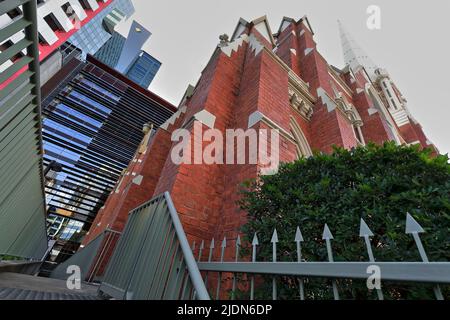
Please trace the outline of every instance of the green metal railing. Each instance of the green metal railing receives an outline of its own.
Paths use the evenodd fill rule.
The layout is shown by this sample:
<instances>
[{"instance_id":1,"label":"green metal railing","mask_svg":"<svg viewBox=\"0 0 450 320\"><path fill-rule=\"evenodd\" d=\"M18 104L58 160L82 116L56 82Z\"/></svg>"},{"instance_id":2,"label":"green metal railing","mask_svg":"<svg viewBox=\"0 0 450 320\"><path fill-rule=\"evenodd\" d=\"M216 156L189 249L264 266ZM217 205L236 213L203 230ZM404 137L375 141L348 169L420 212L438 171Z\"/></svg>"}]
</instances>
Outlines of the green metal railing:
<instances>
[{"instance_id":1,"label":"green metal railing","mask_svg":"<svg viewBox=\"0 0 450 320\"><path fill-rule=\"evenodd\" d=\"M328 261L303 261L301 244L305 241L298 226L295 235L290 241L295 242L297 246L297 260L291 262L277 261L277 244L279 240L276 229L274 230L270 244L266 243L272 247L272 261L261 262L257 260L257 248L260 244L256 233L252 242L245 245L252 251L251 261L239 261L239 251L241 247L241 241L239 236L233 240L234 246L228 249L233 251L234 261L224 261L227 245L230 241L224 238L220 247L220 261L212 261L215 246L212 238L209 247L209 254L206 259L202 253L206 250L205 241L201 242L197 252L199 269L206 274L205 281L209 290L215 291L215 299L220 299L226 297L235 298L238 291L237 278L246 275L244 283L246 290L242 291L246 299L254 300L255 296L255 276L265 275L272 279L272 297L275 301L279 296L278 286L282 277L291 279L291 286L298 287L298 296L301 300L305 300L305 281L315 278L321 278L331 280L331 286L327 287L332 293L335 300L341 299L338 280L368 280L372 273L368 271L378 269L380 285L376 290L377 297L380 301L384 299L383 289L380 283L413 283L418 285L431 284L434 295L437 300L445 300L440 285L450 285L450 262L430 262L418 234L425 232L415 219L409 213L407 215L405 232L413 237L422 261L418 262L392 261L376 261L372 249L371 239L374 235L362 218L359 237L364 241L368 262L354 261L334 261L331 241L334 239L329 227L325 225L322 239L327 251ZM223 273L232 274L232 279L224 289ZM212 273L217 274L217 281L208 281L208 277ZM375 288L368 288L369 292ZM195 242L193 246L195 252Z\"/></svg>"},{"instance_id":2,"label":"green metal railing","mask_svg":"<svg viewBox=\"0 0 450 320\"><path fill-rule=\"evenodd\" d=\"M190 299L195 298L205 300L210 299L178 216L168 192L131 211L127 224L110 261L100 289L101 292L118 299L137 300L163 299L167 300Z\"/></svg>"},{"instance_id":3,"label":"green metal railing","mask_svg":"<svg viewBox=\"0 0 450 320\"><path fill-rule=\"evenodd\" d=\"M39 59L37 17L37 5L35 0L8 0L0 2L0 16L6 15L9 11L22 6L23 14L15 18L8 23L0 26L0 43L5 43L12 37L21 38L0 53L0 63L2 67L0 75L0 229L0 254L38 260L42 259L48 246L45 221L44 179L42 165L42 146L39 73Z\"/></svg>"}]
</instances>

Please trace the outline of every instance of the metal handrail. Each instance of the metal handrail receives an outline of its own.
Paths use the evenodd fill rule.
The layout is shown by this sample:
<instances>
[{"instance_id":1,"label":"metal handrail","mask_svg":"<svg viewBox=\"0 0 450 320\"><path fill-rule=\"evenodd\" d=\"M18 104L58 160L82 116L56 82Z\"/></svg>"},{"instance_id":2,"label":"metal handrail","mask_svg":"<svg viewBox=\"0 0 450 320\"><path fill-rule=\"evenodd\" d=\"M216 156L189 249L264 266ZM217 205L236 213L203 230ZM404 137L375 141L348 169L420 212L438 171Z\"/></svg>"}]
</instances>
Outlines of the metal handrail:
<instances>
[{"instance_id":1,"label":"metal handrail","mask_svg":"<svg viewBox=\"0 0 450 320\"><path fill-rule=\"evenodd\" d=\"M186 262L190 278L196 291L197 297L202 300L210 300L209 295L200 272L196 261L194 257L183 228L177 212L174 205L168 192L164 192L164 197L168 205L169 212L171 216L174 227L176 231L181 248L182 249L184 258Z\"/></svg>"}]
</instances>

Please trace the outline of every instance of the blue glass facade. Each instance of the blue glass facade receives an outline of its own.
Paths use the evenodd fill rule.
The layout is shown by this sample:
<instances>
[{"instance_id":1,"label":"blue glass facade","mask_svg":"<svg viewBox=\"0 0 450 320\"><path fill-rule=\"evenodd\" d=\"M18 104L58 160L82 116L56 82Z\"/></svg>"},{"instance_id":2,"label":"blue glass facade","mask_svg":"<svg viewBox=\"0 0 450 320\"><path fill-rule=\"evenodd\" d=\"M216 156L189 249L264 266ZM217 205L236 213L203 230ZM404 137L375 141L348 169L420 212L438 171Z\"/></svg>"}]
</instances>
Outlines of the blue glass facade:
<instances>
[{"instance_id":1,"label":"blue glass facade","mask_svg":"<svg viewBox=\"0 0 450 320\"><path fill-rule=\"evenodd\" d=\"M135 11L134 7L131 0L114 0L111 4L99 13L90 21L68 39L70 43L82 50L84 58L88 54L94 55L111 37L111 34L107 32L103 26L103 19L115 9L120 10L125 16L130 17Z\"/></svg>"},{"instance_id":2,"label":"blue glass facade","mask_svg":"<svg viewBox=\"0 0 450 320\"><path fill-rule=\"evenodd\" d=\"M115 68L118 62L124 46L127 39L118 33L116 31L112 36L97 52L94 57L107 65L112 68Z\"/></svg>"},{"instance_id":3,"label":"blue glass facade","mask_svg":"<svg viewBox=\"0 0 450 320\"><path fill-rule=\"evenodd\" d=\"M87 63L74 59L61 70L43 91L43 121L44 165L48 166L54 160L63 167L62 172L54 172L45 187L47 203L49 207L48 213L52 216L57 215L79 223L69 223L70 229L57 228L64 238L77 236L81 225L87 230L118 180L123 170L127 167L143 137L142 128L143 124L150 122L158 127L173 114L173 110L150 97L148 93L115 71L97 64L94 58L88 56Z\"/></svg>"},{"instance_id":4,"label":"blue glass facade","mask_svg":"<svg viewBox=\"0 0 450 320\"><path fill-rule=\"evenodd\" d=\"M147 53L142 51L140 55L131 66L128 70L126 74L127 77L141 86L145 88L148 88L154 78L160 67L162 63Z\"/></svg>"}]
</instances>

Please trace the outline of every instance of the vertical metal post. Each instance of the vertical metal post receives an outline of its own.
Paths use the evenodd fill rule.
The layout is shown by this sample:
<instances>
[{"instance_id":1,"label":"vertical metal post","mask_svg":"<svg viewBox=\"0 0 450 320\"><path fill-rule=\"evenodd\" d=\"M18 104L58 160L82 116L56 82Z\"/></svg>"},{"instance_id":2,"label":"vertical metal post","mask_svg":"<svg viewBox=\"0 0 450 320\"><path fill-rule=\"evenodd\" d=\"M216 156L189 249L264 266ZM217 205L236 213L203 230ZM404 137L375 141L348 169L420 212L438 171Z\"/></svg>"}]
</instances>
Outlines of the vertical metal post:
<instances>
[{"instance_id":1,"label":"vertical metal post","mask_svg":"<svg viewBox=\"0 0 450 320\"><path fill-rule=\"evenodd\" d=\"M239 250L241 243L240 237L239 234L236 240L235 255L235 262L238 262L239 252ZM232 294L231 299L233 300L235 299L236 281L236 275L237 274L233 273Z\"/></svg>"},{"instance_id":2,"label":"vertical metal post","mask_svg":"<svg viewBox=\"0 0 450 320\"><path fill-rule=\"evenodd\" d=\"M218 300L220 296L221 283L222 279L222 272L219 272L218 277L218 279L216 291L216 300ZM223 262L224 260L224 256L226 245L226 238L225 236L222 242L221 249L221 255L220 262Z\"/></svg>"},{"instance_id":3,"label":"vertical metal post","mask_svg":"<svg viewBox=\"0 0 450 320\"><path fill-rule=\"evenodd\" d=\"M204 240L202 240L202 241L199 248L198 261L199 263L201 260L201 259L204 247Z\"/></svg>"},{"instance_id":4,"label":"vertical metal post","mask_svg":"<svg viewBox=\"0 0 450 320\"><path fill-rule=\"evenodd\" d=\"M323 235L322 239L326 241L326 242L328 257L329 262L334 262L331 244L331 240L334 239L334 238L327 224L325 224ZM339 300L340 299L336 281L335 279L332 279L333 294L335 300Z\"/></svg>"},{"instance_id":5,"label":"vertical metal post","mask_svg":"<svg viewBox=\"0 0 450 320\"><path fill-rule=\"evenodd\" d=\"M273 250L273 262L276 262L277 260L277 244L279 240L278 239L277 231L275 228L274 230L271 241L272 242ZM272 281L272 299L275 300L277 299L277 287L276 278L277 277L273 276Z\"/></svg>"},{"instance_id":6,"label":"vertical metal post","mask_svg":"<svg viewBox=\"0 0 450 320\"><path fill-rule=\"evenodd\" d=\"M295 238L295 240L297 248L297 260L300 264L302 261L301 246L301 242L305 241L304 240L301 231L299 227L297 227ZM299 292L300 300L305 300L304 289L304 282L303 278L300 278L298 279L299 283Z\"/></svg>"},{"instance_id":7,"label":"vertical metal post","mask_svg":"<svg viewBox=\"0 0 450 320\"><path fill-rule=\"evenodd\" d=\"M405 234L412 234L422 260L424 263L428 263L429 261L421 240L419 234L425 232L418 222L407 212L406 227ZM435 296L437 300L444 300L444 298L440 288L439 284L436 284L433 289Z\"/></svg>"},{"instance_id":8,"label":"vertical metal post","mask_svg":"<svg viewBox=\"0 0 450 320\"><path fill-rule=\"evenodd\" d=\"M360 237L364 238L369 259L370 262L375 262L375 260L372 249L370 239L370 237L374 235L364 220L361 217L360 228ZM378 298L380 300L384 300L384 297L381 288L377 288L379 289L376 289Z\"/></svg>"},{"instance_id":9,"label":"vertical metal post","mask_svg":"<svg viewBox=\"0 0 450 320\"><path fill-rule=\"evenodd\" d=\"M255 233L252 242L252 261L253 263L256 262L256 248L259 244L259 243L256 232ZM250 300L254 300L254 275L252 275L251 278L250 296Z\"/></svg>"},{"instance_id":10,"label":"vertical metal post","mask_svg":"<svg viewBox=\"0 0 450 320\"><path fill-rule=\"evenodd\" d=\"M210 243L209 250L208 262L211 262L212 260L213 250L215 246L215 241L213 237ZM205 287L207 287L208 280L208 276L209 272L207 271L206 270L205 281L204 279Z\"/></svg>"}]
</instances>

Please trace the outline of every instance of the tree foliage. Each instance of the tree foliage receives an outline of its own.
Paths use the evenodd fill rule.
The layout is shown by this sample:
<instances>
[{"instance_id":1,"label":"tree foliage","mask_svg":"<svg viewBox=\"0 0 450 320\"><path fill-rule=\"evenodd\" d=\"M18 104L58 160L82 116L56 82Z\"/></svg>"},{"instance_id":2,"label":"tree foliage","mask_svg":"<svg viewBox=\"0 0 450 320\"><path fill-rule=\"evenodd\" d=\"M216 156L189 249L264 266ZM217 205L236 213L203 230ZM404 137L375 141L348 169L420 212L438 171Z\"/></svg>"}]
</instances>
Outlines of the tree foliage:
<instances>
[{"instance_id":1,"label":"tree foliage","mask_svg":"<svg viewBox=\"0 0 450 320\"><path fill-rule=\"evenodd\" d=\"M335 261L369 261L364 241L359 237L360 218L364 218L373 232L372 247L377 261L421 261L417 248L411 235L405 234L406 212L411 213L427 232L420 236L431 261L450 261L450 167L447 156L431 157L428 150L421 150L413 146L397 146L391 142L381 146L372 144L350 150L336 148L332 154L320 154L291 163L282 164L278 173L270 176L261 176L255 181L245 182L242 192L241 207L248 212L249 221L242 229L249 242L257 231L261 245L258 252L258 261L272 261L272 250L270 239L275 227L278 231L278 261L296 261L297 256L294 238L296 227L300 225L305 241L302 245L303 258L307 261L328 261L326 247L322 237L323 227L326 222L334 235L332 243ZM415 299L434 298L431 285L381 283L387 299ZM340 280L338 285L342 298L371 299L376 297L375 293L368 291L364 281ZM329 281L317 279L307 281L306 292L309 298L323 299L333 297ZM297 280L283 276L280 280L280 298L294 299L298 296ZM261 297L270 297L270 288L260 288ZM449 296L449 288L445 287L444 295ZM264 281L266 285L271 286L271 281Z\"/></svg>"}]
</instances>

